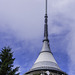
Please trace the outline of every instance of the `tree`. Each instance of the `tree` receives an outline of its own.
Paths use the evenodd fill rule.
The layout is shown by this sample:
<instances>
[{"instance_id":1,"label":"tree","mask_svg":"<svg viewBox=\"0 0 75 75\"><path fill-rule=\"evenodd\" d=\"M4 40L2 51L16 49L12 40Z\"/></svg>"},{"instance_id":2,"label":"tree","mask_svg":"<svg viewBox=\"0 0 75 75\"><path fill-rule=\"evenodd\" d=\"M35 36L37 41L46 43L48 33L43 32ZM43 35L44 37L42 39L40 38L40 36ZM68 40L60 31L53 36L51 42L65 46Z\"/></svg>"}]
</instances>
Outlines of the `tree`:
<instances>
[{"instance_id":1,"label":"tree","mask_svg":"<svg viewBox=\"0 0 75 75\"><path fill-rule=\"evenodd\" d=\"M14 57L13 59L13 52L11 52L11 48L7 47L6 47L2 48L2 50L0 52L0 75L19 75L19 73L15 73L18 71L19 67L16 67L14 70L13 67L14 66L13 63L15 59Z\"/></svg>"}]
</instances>

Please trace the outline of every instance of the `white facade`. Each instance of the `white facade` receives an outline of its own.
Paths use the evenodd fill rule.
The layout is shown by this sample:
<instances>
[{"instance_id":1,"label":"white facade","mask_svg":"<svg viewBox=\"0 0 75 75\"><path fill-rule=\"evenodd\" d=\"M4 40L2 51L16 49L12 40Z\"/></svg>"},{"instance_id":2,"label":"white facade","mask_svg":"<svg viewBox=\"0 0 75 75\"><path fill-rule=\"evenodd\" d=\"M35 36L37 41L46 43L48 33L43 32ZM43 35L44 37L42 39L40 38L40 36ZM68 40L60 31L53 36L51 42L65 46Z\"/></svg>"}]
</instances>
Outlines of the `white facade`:
<instances>
[{"instance_id":1,"label":"white facade","mask_svg":"<svg viewBox=\"0 0 75 75\"><path fill-rule=\"evenodd\" d=\"M41 62L42 61L46 61L53 62L57 64L53 56L50 52L44 52L40 53L40 54L35 63Z\"/></svg>"}]
</instances>

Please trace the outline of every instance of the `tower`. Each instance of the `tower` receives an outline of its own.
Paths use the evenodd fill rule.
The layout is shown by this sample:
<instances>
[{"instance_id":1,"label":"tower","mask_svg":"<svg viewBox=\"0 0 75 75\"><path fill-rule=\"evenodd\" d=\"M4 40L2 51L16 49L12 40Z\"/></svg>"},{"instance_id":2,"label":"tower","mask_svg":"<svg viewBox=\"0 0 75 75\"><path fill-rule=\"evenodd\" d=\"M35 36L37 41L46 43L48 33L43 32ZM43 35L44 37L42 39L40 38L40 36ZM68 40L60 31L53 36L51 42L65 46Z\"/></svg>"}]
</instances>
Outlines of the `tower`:
<instances>
[{"instance_id":1,"label":"tower","mask_svg":"<svg viewBox=\"0 0 75 75\"><path fill-rule=\"evenodd\" d=\"M55 59L54 58L50 48L48 36L48 23L47 25L48 21L47 10L47 0L46 1L46 5L45 18L44 31L44 35L43 46L41 51L37 59L32 67L29 71L24 74L27 75L68 75L60 69Z\"/></svg>"}]
</instances>

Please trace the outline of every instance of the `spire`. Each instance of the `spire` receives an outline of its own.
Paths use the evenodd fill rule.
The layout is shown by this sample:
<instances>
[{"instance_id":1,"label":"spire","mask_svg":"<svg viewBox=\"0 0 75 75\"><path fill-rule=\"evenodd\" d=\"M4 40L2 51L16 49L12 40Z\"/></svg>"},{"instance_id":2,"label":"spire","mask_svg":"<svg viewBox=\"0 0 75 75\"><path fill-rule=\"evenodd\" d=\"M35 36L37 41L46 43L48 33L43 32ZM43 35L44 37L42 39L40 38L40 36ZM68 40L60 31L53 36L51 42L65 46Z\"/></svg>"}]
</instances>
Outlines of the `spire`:
<instances>
[{"instance_id":1,"label":"spire","mask_svg":"<svg viewBox=\"0 0 75 75\"><path fill-rule=\"evenodd\" d=\"M47 24L48 20L47 17L48 19L47 12L47 0L46 0L45 4L46 3L45 7L46 5L45 10L45 19L44 30L44 40L42 41L48 41L49 43L48 36L48 25Z\"/></svg>"},{"instance_id":2,"label":"spire","mask_svg":"<svg viewBox=\"0 0 75 75\"><path fill-rule=\"evenodd\" d=\"M46 1L46 9L45 7L46 12L45 12L47 15L47 0Z\"/></svg>"},{"instance_id":3,"label":"spire","mask_svg":"<svg viewBox=\"0 0 75 75\"><path fill-rule=\"evenodd\" d=\"M50 49L48 36L48 23L47 25L48 20L47 17L48 19L47 12L47 0L45 0L45 18L44 31L44 35L43 46L41 52L48 52L52 53Z\"/></svg>"},{"instance_id":4,"label":"spire","mask_svg":"<svg viewBox=\"0 0 75 75\"><path fill-rule=\"evenodd\" d=\"M39 74L46 73L46 71L52 72L52 74L50 75L55 75L53 74L58 75L56 74L61 75L63 75L61 74L66 75L68 75L66 73L62 72L57 63L53 56L53 55L50 49L48 37L48 28L47 21L48 23L47 17L48 19L47 12L47 0L45 0L46 2L45 16L45 20L44 29L44 35L43 46L41 52L40 52L38 57L31 69L26 73L24 74L27 75L25 74L30 75Z\"/></svg>"}]
</instances>

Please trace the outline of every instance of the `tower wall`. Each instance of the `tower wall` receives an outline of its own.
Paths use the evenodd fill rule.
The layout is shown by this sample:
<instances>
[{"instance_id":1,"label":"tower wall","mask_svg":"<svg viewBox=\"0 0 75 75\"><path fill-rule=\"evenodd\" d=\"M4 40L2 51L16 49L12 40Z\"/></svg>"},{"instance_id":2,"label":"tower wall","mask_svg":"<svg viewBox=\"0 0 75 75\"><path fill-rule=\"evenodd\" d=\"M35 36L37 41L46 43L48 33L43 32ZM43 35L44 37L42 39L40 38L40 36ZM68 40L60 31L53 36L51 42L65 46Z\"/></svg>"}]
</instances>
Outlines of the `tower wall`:
<instances>
[{"instance_id":1,"label":"tower wall","mask_svg":"<svg viewBox=\"0 0 75 75\"><path fill-rule=\"evenodd\" d=\"M48 71L50 73L47 73L47 71L41 71L42 70L38 71L32 72L28 74L24 74L27 75L66 75L68 74L57 72Z\"/></svg>"}]
</instances>

